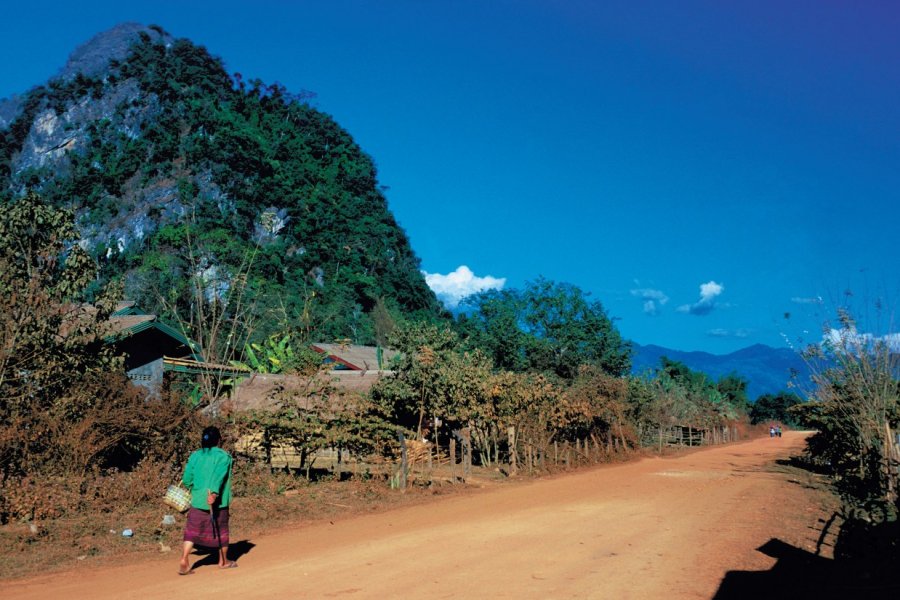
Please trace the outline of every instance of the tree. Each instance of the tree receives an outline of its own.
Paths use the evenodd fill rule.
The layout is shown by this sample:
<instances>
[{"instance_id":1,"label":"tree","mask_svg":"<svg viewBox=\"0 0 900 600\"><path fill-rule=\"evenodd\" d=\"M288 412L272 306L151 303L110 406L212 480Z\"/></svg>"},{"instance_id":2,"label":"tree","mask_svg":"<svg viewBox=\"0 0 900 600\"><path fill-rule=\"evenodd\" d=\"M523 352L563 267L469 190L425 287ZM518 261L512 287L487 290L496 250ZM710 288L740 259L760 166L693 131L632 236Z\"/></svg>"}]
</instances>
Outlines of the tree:
<instances>
[{"instance_id":1,"label":"tree","mask_svg":"<svg viewBox=\"0 0 900 600\"><path fill-rule=\"evenodd\" d=\"M483 463L490 464L491 458L490 447L494 446L494 460L499 461L499 435L504 427L514 427L516 444L532 451L539 449L546 451L551 443L567 427L566 412L561 405L562 389L556 382L541 374L500 371L490 376L487 402L483 403L479 417L470 419L473 437L480 449ZM516 452L515 448L509 448L510 453Z\"/></svg>"},{"instance_id":2,"label":"tree","mask_svg":"<svg viewBox=\"0 0 900 600\"><path fill-rule=\"evenodd\" d=\"M588 300L587 295L579 288L570 284L556 283L541 278L527 286L524 294L525 310L523 317L524 328L530 338L525 350L531 368L538 371L550 371L568 379L574 378L582 364L596 365L609 375L620 376L627 374L630 368L630 348L622 338L600 302Z\"/></svg>"},{"instance_id":3,"label":"tree","mask_svg":"<svg viewBox=\"0 0 900 600\"><path fill-rule=\"evenodd\" d=\"M514 290L486 290L464 299L464 304L474 309L471 313L461 312L457 322L457 328L469 348L479 348L489 356L496 368L516 372L526 371L528 367L525 351L527 336L523 330L521 321L524 310L522 294Z\"/></svg>"},{"instance_id":4,"label":"tree","mask_svg":"<svg viewBox=\"0 0 900 600\"><path fill-rule=\"evenodd\" d=\"M750 408L750 403L747 394L748 381L744 378L736 373L733 372L722 377L716 382L716 387L730 405L747 413Z\"/></svg>"},{"instance_id":5,"label":"tree","mask_svg":"<svg viewBox=\"0 0 900 600\"><path fill-rule=\"evenodd\" d=\"M97 346L103 331L102 327L115 305L115 289L99 296L94 308L88 309L81 304L85 288L92 282L96 272L95 264L78 244L72 212L46 206L37 194L29 193L23 198L10 204L0 204L0 300L3 306L0 345L0 397L9 411L22 402L28 403L36 396L52 397L78 373L105 364L107 358Z\"/></svg>"},{"instance_id":6,"label":"tree","mask_svg":"<svg viewBox=\"0 0 900 600\"><path fill-rule=\"evenodd\" d=\"M453 364L458 346L458 337L448 328L425 323L413 323L395 329L390 338L390 346L399 352L399 363L394 367L395 375L381 380L372 389L373 398L387 414L393 416L399 424L415 429L417 437L421 436L426 415L436 416L446 410L447 394L442 378L449 365Z\"/></svg>"},{"instance_id":7,"label":"tree","mask_svg":"<svg viewBox=\"0 0 900 600\"><path fill-rule=\"evenodd\" d=\"M789 409L793 407L802 404L803 400L794 393L782 391L776 394L765 394L759 397L752 405L750 411L751 424L774 422L782 423L793 426L797 426L797 415Z\"/></svg>"},{"instance_id":8,"label":"tree","mask_svg":"<svg viewBox=\"0 0 900 600\"><path fill-rule=\"evenodd\" d=\"M238 363L252 333L255 319L254 290L251 277L259 250L258 245L247 248L231 248L227 241L224 248L217 236L212 238L204 233L195 211L189 221L174 229L185 247L186 256L180 258L180 268L187 272L176 282L170 281L171 287L156 289L157 301L164 307L168 316L174 319L184 336L195 343L193 350L204 363L223 366L217 371L207 371L196 378L203 401L210 403L220 398L229 388L226 365L237 358ZM229 267L220 255L230 252L243 253L240 264L235 268ZM165 268L158 269L155 275L169 278Z\"/></svg>"},{"instance_id":9,"label":"tree","mask_svg":"<svg viewBox=\"0 0 900 600\"><path fill-rule=\"evenodd\" d=\"M267 463L272 465L275 449L292 448L300 457L299 469L305 469L307 479L318 452L321 448L331 447L347 451L360 456L377 452L384 453L392 451L396 440L396 429L369 399L359 394L341 391L333 386L330 378L321 368L298 375L295 380L299 385L296 389L277 388L269 399L272 404L271 409L250 411L235 415L236 425L243 434L259 434L259 446L265 453Z\"/></svg>"},{"instance_id":10,"label":"tree","mask_svg":"<svg viewBox=\"0 0 900 600\"><path fill-rule=\"evenodd\" d=\"M249 343L245 345L243 353L244 361L231 360L231 364L259 373L280 374L293 374L297 373L306 374L317 372L323 361L323 356L305 345L297 343L292 334L288 333L283 335L272 335L262 343Z\"/></svg>"},{"instance_id":11,"label":"tree","mask_svg":"<svg viewBox=\"0 0 900 600\"><path fill-rule=\"evenodd\" d=\"M116 304L118 291L114 285L102 291L91 306L84 305L85 290L95 277L96 265L77 243L73 213L47 206L37 194L29 193L17 201L0 205L0 364L0 464L5 474L38 466L40 453L53 443L49 433L43 438L39 432L47 432L54 419L70 420L80 415L85 398L71 395L70 390L88 377L116 367L118 363L102 343L106 321Z\"/></svg>"},{"instance_id":12,"label":"tree","mask_svg":"<svg viewBox=\"0 0 900 600\"><path fill-rule=\"evenodd\" d=\"M746 413L746 381L734 373L721 378L719 382L714 382L704 373L692 370L682 362L662 356L653 386L656 399L652 412L658 416L657 424L680 424L703 428L711 428L743 417Z\"/></svg>"},{"instance_id":13,"label":"tree","mask_svg":"<svg viewBox=\"0 0 900 600\"><path fill-rule=\"evenodd\" d=\"M611 376L624 376L630 368L630 348L622 338L600 302L589 300L587 294L578 287L541 278L528 284L523 291L486 291L470 297L466 302L474 311L459 320L458 326L469 347L483 348L498 367L519 371L551 373L569 380L574 379L581 365L595 365Z\"/></svg>"},{"instance_id":14,"label":"tree","mask_svg":"<svg viewBox=\"0 0 900 600\"><path fill-rule=\"evenodd\" d=\"M573 384L565 390L564 398L567 410L571 415L571 426L577 433L615 437L625 449L629 440L634 444L636 440L628 415L628 382L625 378L613 377L596 367L582 366Z\"/></svg>"},{"instance_id":15,"label":"tree","mask_svg":"<svg viewBox=\"0 0 900 600\"><path fill-rule=\"evenodd\" d=\"M371 312L371 316L374 329L374 339L376 346L381 347L387 346L390 335L397 326L396 321L387 307L384 297L379 297L376 301Z\"/></svg>"}]
</instances>

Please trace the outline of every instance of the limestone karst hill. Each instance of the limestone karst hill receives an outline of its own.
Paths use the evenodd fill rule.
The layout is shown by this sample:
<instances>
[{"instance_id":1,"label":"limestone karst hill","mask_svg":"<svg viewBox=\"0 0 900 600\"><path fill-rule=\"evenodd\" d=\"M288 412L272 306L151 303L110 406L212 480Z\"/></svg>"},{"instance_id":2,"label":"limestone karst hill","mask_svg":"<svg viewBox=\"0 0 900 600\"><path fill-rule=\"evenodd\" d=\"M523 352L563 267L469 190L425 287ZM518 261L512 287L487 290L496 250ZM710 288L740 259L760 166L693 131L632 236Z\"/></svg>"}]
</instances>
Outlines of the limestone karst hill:
<instances>
[{"instance_id":1,"label":"limestone karst hill","mask_svg":"<svg viewBox=\"0 0 900 600\"><path fill-rule=\"evenodd\" d=\"M0 101L0 197L6 202L34 189L48 202L75 210L82 244L101 264L99 285L115 276L124 279L125 295L151 311L166 313L162 300L184 301L189 275L202 273L210 295L223 294L245 273L257 313L275 310L288 321L304 320L320 339L349 338L361 343L371 342L373 331L372 309L379 303L395 314L439 312L437 301L425 283L409 240L390 212L372 160L329 115L309 105L311 95L228 72L222 60L188 40L174 38L159 27L125 23L100 34L75 51L57 77L14 98Z\"/></svg>"}]
</instances>

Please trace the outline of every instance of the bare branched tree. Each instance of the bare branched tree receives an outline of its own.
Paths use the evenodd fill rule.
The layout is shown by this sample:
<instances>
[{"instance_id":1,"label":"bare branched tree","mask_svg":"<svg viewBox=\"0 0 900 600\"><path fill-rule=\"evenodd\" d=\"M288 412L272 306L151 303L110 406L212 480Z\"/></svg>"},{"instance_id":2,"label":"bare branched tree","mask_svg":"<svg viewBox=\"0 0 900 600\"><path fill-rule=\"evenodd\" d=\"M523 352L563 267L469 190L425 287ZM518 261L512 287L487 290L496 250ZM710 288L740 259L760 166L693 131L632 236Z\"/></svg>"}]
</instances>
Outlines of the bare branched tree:
<instances>
[{"instance_id":1,"label":"bare branched tree","mask_svg":"<svg viewBox=\"0 0 900 600\"><path fill-rule=\"evenodd\" d=\"M255 324L255 303L250 292L250 279L259 247L258 243L244 255L240 264L234 271L216 263L214 256L204 250L194 238L190 226L186 228L186 257L189 281L188 298L173 298L158 292L158 299L167 312L173 316L183 335L194 343L194 354L209 367L197 377L202 404L211 404L218 400L228 388L229 361L242 358L242 351L253 332Z\"/></svg>"}]
</instances>

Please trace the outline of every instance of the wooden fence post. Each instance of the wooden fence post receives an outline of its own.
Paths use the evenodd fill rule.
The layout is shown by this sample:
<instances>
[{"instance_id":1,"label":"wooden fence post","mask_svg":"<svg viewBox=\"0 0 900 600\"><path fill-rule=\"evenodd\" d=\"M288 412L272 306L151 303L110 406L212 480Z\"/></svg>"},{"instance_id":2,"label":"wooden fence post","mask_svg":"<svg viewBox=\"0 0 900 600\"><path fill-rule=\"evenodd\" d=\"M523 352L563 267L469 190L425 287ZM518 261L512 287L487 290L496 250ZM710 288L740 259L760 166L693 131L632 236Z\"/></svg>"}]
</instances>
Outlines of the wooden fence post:
<instances>
[{"instance_id":1,"label":"wooden fence post","mask_svg":"<svg viewBox=\"0 0 900 600\"><path fill-rule=\"evenodd\" d=\"M451 479L455 479L456 465L456 439L451 436L449 444L450 460L450 471Z\"/></svg>"},{"instance_id":2,"label":"wooden fence post","mask_svg":"<svg viewBox=\"0 0 900 600\"><path fill-rule=\"evenodd\" d=\"M463 463L464 479L468 477L471 471L472 457L471 434L470 428L466 427L461 430L463 441Z\"/></svg>"},{"instance_id":3,"label":"wooden fence post","mask_svg":"<svg viewBox=\"0 0 900 600\"><path fill-rule=\"evenodd\" d=\"M526 456L527 466L529 474L533 474L534 465L533 448L530 443L526 443Z\"/></svg>"},{"instance_id":4,"label":"wooden fence post","mask_svg":"<svg viewBox=\"0 0 900 600\"><path fill-rule=\"evenodd\" d=\"M406 441L402 432L398 432L401 449L401 467L398 485L400 489L406 489L407 483L408 459Z\"/></svg>"},{"instance_id":5,"label":"wooden fence post","mask_svg":"<svg viewBox=\"0 0 900 600\"><path fill-rule=\"evenodd\" d=\"M339 444L336 448L337 458L334 469L334 475L336 481L341 481L342 477L342 454L341 447Z\"/></svg>"},{"instance_id":6,"label":"wooden fence post","mask_svg":"<svg viewBox=\"0 0 900 600\"><path fill-rule=\"evenodd\" d=\"M516 433L515 426L509 426L507 430L508 437L509 453L510 475L517 475L517 462L516 439Z\"/></svg>"}]
</instances>

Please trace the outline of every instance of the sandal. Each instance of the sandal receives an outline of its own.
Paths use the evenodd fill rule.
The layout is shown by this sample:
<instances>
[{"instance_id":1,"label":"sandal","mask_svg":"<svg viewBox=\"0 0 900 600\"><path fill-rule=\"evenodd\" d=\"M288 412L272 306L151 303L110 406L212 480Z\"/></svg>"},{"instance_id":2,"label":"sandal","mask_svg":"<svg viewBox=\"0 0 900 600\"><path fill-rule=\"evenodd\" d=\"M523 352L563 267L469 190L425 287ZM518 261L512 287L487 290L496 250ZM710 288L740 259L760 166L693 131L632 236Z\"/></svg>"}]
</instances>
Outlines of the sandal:
<instances>
[{"instance_id":1,"label":"sandal","mask_svg":"<svg viewBox=\"0 0 900 600\"><path fill-rule=\"evenodd\" d=\"M218 566L221 569L228 569L235 568L239 567L237 562L232 560L233 561L229 561L223 565Z\"/></svg>"}]
</instances>

